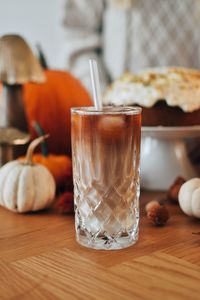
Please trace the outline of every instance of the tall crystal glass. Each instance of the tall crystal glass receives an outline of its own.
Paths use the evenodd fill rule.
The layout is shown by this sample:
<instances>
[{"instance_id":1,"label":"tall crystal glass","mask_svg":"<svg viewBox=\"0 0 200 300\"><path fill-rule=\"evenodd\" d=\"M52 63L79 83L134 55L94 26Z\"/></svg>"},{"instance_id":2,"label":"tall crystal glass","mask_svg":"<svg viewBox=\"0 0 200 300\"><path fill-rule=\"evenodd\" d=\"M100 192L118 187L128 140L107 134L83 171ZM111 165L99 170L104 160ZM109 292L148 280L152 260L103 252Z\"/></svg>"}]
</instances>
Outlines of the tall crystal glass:
<instances>
[{"instance_id":1,"label":"tall crystal glass","mask_svg":"<svg viewBox=\"0 0 200 300\"><path fill-rule=\"evenodd\" d=\"M139 193L140 189L139 172L140 148L141 122L141 108L137 107L105 107L101 110L96 111L94 107L71 108L72 134L72 146L73 168L75 215L76 238L79 243L87 247L98 249L119 249L127 247L135 243L138 238L139 208Z\"/></svg>"}]
</instances>

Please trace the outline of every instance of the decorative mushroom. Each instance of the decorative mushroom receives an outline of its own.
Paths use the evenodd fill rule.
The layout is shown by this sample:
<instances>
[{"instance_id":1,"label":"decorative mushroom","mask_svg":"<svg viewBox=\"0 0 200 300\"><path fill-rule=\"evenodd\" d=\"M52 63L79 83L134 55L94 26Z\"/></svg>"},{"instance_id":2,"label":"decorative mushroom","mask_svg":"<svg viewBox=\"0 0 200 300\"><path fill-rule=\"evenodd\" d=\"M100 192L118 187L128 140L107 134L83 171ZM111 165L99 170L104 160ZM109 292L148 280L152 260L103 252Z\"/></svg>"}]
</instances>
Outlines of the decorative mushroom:
<instances>
[{"instance_id":1,"label":"decorative mushroom","mask_svg":"<svg viewBox=\"0 0 200 300\"><path fill-rule=\"evenodd\" d=\"M24 39L18 35L5 35L0 38L0 79L3 85L2 93L0 97L0 127L3 128L13 127L21 130L26 132L28 129L23 103L23 92L22 85L27 82L32 82L39 83L45 81L45 77L42 68L33 53L31 49Z\"/></svg>"},{"instance_id":2,"label":"decorative mushroom","mask_svg":"<svg viewBox=\"0 0 200 300\"><path fill-rule=\"evenodd\" d=\"M22 132L19 130L15 128L9 127L11 128L0 128L0 165L2 165L9 161L13 159L13 152L18 152L20 149L22 145L26 145L29 141L30 140L30 136L28 133Z\"/></svg>"},{"instance_id":3,"label":"decorative mushroom","mask_svg":"<svg viewBox=\"0 0 200 300\"><path fill-rule=\"evenodd\" d=\"M180 207L183 211L183 212L189 216L200 218L200 178L193 178L183 184L180 189L178 197L179 199L179 203Z\"/></svg>"}]
</instances>

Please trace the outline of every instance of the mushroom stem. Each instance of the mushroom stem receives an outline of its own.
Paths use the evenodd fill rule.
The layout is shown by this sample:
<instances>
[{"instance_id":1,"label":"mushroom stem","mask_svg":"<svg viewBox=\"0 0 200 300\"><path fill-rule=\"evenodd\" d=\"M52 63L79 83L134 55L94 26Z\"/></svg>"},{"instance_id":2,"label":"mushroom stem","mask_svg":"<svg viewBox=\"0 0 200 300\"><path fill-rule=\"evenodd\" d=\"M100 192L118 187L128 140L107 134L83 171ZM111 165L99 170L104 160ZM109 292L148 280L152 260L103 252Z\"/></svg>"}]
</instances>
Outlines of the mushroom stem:
<instances>
[{"instance_id":1,"label":"mushroom stem","mask_svg":"<svg viewBox=\"0 0 200 300\"><path fill-rule=\"evenodd\" d=\"M25 163L30 165L34 164L32 162L32 159L33 153L36 147L42 142L49 137L49 134L48 134L41 136L32 141L29 146L26 154L26 158Z\"/></svg>"},{"instance_id":2,"label":"mushroom stem","mask_svg":"<svg viewBox=\"0 0 200 300\"><path fill-rule=\"evenodd\" d=\"M1 166L8 162L9 160L10 162L13 158L13 147L10 145L6 145L6 144L4 145L0 145L0 166Z\"/></svg>"},{"instance_id":3,"label":"mushroom stem","mask_svg":"<svg viewBox=\"0 0 200 300\"><path fill-rule=\"evenodd\" d=\"M26 117L23 102L23 90L22 85L10 85L3 83L3 89L2 94L0 98L0 127L4 128L7 127L14 127L20 129L21 131L28 132L28 129Z\"/></svg>"}]
</instances>

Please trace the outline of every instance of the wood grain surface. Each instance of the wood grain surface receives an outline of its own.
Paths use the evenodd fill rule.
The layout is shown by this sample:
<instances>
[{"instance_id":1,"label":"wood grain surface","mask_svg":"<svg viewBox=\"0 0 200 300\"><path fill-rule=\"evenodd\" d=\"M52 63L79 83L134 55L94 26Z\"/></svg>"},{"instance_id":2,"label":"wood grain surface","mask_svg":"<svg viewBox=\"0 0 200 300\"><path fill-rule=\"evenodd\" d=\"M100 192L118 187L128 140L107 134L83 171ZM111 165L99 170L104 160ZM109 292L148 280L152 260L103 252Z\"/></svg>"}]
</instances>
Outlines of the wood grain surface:
<instances>
[{"instance_id":1,"label":"wood grain surface","mask_svg":"<svg viewBox=\"0 0 200 300\"><path fill-rule=\"evenodd\" d=\"M75 240L73 215L59 215L55 209L38 213L19 215L0 208L0 300L29 299L45 300L70 299L159 299L167 299L172 300L181 299L200 299L200 235L192 234L200 231L200 220L190 218L184 215L176 205L168 204L171 217L166 227L156 227L148 222L145 216L144 207L146 202L162 195L158 193L143 193L141 197L141 210L140 237L137 244L127 249L115 251L103 251L91 250L78 245Z\"/></svg>"}]
</instances>

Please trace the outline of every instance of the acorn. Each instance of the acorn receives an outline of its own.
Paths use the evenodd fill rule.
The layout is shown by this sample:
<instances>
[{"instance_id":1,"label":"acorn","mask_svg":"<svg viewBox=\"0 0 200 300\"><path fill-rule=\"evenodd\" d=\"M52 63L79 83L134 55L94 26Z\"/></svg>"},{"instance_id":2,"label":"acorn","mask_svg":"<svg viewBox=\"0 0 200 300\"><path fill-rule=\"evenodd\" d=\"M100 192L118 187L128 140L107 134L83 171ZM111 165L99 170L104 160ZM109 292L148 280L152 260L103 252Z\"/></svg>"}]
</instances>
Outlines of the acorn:
<instances>
[{"instance_id":1,"label":"acorn","mask_svg":"<svg viewBox=\"0 0 200 300\"><path fill-rule=\"evenodd\" d=\"M158 202L160 201L154 200L155 201L151 201L146 205L145 209L147 214L147 218L154 224L157 226L164 226L167 222L169 218L169 212L165 205L164 205Z\"/></svg>"}]
</instances>

